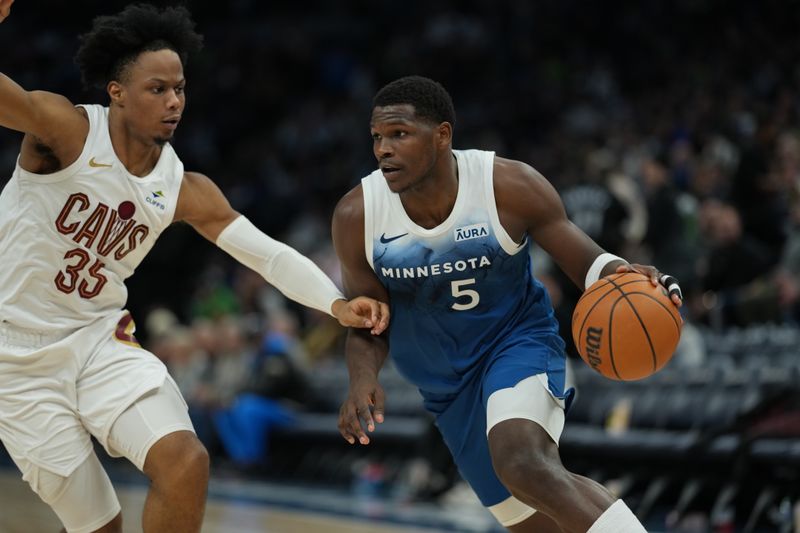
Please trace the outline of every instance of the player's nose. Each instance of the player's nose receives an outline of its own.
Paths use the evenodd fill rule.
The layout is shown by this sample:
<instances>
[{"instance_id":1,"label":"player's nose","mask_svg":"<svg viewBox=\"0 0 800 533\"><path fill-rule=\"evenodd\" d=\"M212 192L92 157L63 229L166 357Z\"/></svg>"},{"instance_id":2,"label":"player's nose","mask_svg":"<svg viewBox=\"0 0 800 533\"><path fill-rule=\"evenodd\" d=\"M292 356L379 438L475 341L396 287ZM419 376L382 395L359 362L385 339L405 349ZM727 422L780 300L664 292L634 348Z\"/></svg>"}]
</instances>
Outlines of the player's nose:
<instances>
[{"instance_id":1,"label":"player's nose","mask_svg":"<svg viewBox=\"0 0 800 533\"><path fill-rule=\"evenodd\" d=\"M389 142L384 138L379 139L381 140L376 140L374 144L374 152L378 160L383 160L391 157L394 153L390 142Z\"/></svg>"},{"instance_id":2,"label":"player's nose","mask_svg":"<svg viewBox=\"0 0 800 533\"><path fill-rule=\"evenodd\" d=\"M181 103L181 99L175 90L169 92L169 97L167 103L169 109L178 109Z\"/></svg>"}]
</instances>

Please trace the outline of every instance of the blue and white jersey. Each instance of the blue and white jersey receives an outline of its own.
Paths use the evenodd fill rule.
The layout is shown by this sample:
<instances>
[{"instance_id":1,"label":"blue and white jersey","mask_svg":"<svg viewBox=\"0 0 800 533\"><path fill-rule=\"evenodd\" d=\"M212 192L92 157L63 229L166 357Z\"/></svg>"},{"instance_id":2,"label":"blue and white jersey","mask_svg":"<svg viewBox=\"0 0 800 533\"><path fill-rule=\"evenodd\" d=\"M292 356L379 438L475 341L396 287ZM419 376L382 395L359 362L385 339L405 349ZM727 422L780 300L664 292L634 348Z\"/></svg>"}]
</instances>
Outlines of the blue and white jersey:
<instances>
[{"instance_id":1,"label":"blue and white jersey","mask_svg":"<svg viewBox=\"0 0 800 533\"><path fill-rule=\"evenodd\" d=\"M414 223L405 212L399 195L391 191L379 169L362 179L365 210L365 248L369 263L388 291L391 299L390 352L399 370L427 396L456 395L471 377L483 371L484 363L517 339L545 334L549 338L558 331L549 297L543 286L532 275L528 238L520 244L514 242L499 222L493 187L494 153L476 150L454 151L457 160L459 180L457 198L451 214L438 227L427 229Z\"/></svg>"}]
</instances>

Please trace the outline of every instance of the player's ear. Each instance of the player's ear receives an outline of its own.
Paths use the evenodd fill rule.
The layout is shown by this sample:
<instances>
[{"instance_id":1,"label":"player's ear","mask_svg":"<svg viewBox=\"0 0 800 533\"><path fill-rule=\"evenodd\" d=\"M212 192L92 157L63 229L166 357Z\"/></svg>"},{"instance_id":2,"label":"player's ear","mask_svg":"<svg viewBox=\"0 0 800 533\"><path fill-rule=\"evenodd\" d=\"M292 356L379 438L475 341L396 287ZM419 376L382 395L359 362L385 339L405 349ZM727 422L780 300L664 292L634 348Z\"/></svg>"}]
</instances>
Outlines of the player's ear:
<instances>
[{"instance_id":1,"label":"player's ear","mask_svg":"<svg viewBox=\"0 0 800 533\"><path fill-rule=\"evenodd\" d=\"M447 147L451 144L452 140L452 135L453 131L452 126L449 122L443 122L438 125L437 131L437 143L441 148Z\"/></svg>"},{"instance_id":2,"label":"player's ear","mask_svg":"<svg viewBox=\"0 0 800 533\"><path fill-rule=\"evenodd\" d=\"M124 102L124 93L122 85L117 81L110 81L107 85L107 92L110 98L111 104L116 105L123 106Z\"/></svg>"}]
</instances>

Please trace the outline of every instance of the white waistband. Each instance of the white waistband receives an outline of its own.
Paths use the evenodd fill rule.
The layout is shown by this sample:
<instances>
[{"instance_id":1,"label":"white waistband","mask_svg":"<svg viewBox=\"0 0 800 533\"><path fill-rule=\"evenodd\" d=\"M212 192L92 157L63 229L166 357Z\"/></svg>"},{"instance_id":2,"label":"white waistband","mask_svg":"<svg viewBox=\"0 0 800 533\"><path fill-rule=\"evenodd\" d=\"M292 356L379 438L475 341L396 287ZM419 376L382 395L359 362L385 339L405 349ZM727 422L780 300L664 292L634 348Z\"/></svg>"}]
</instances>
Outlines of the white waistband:
<instances>
[{"instance_id":1,"label":"white waistband","mask_svg":"<svg viewBox=\"0 0 800 533\"><path fill-rule=\"evenodd\" d=\"M9 345L36 348L46 346L59 341L67 337L75 331L73 329L51 330L36 330L18 327L4 321L0 321L0 343Z\"/></svg>"}]
</instances>

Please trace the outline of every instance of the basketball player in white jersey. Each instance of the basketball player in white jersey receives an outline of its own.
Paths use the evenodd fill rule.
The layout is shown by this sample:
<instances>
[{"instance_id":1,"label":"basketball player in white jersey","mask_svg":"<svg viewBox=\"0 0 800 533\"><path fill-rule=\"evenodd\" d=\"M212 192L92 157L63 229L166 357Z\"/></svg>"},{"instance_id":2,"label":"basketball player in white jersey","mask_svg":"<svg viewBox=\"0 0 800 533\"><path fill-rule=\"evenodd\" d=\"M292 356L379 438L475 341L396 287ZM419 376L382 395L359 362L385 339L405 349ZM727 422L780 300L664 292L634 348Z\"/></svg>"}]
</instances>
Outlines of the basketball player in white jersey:
<instances>
[{"instance_id":1,"label":"basketball player in white jersey","mask_svg":"<svg viewBox=\"0 0 800 533\"><path fill-rule=\"evenodd\" d=\"M529 243L533 238L583 290L605 274L637 270L669 289L674 305L682 304L676 279L662 275L652 266L632 265L605 252L567 219L562 203L552 186L530 166L477 150L452 150L452 137L455 114L450 96L439 83L413 75L388 84L374 98L371 125L374 152L380 167L343 198L334 212L333 235L347 291L390 301L393 322L386 335L369 336L350 329L346 351L350 380L349 394L340 411L339 428L347 442L370 443L361 423L371 432L384 418L384 394L376 376L389 352L399 371L418 387L463 476L500 523L515 533L640 533L646 531L627 506L594 481L568 472L560 462L557 445L573 390L565 388L565 350L546 290L531 274Z\"/></svg>"},{"instance_id":2,"label":"basketball player in white jersey","mask_svg":"<svg viewBox=\"0 0 800 533\"><path fill-rule=\"evenodd\" d=\"M202 43L185 8L156 9L149 6L130 6L117 15L98 18L83 39L77 58L85 82L106 88L111 104L75 106L63 96L41 91L27 91L0 73L0 125L24 133L17 165L0 198L0 439L34 491L55 511L68 532L121 532L120 506L108 478L94 452L89 436L94 436L112 456L126 456L152 480L144 510L143 527L146 532L197 532L202 524L209 469L207 452L195 435L182 398L164 365L135 341L133 320L123 308L126 301L125 279L131 275L162 231L174 221L183 221L298 302L333 315L345 326L365 327L377 335L388 325L388 308L369 297L345 300L330 280L312 262L289 247L266 236L233 209L208 176L186 171L169 143L185 109L184 62ZM8 15L12 0L0 0L0 21Z\"/></svg>"}]
</instances>

